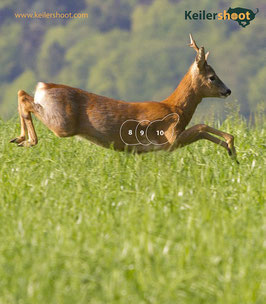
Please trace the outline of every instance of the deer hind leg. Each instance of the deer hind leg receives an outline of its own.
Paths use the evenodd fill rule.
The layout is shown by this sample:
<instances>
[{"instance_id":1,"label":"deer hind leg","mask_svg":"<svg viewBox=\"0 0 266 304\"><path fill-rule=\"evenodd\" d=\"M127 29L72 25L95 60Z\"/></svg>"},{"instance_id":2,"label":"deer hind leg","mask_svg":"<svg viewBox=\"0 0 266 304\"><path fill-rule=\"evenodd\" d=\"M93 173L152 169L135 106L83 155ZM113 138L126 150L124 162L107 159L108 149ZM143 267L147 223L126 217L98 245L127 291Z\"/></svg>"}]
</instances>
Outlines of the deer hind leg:
<instances>
[{"instance_id":1,"label":"deer hind leg","mask_svg":"<svg viewBox=\"0 0 266 304\"><path fill-rule=\"evenodd\" d=\"M38 141L37 137L32 120L31 113L32 111L34 114L34 108L35 106L33 97L21 90L19 90L18 93L18 109L20 117L21 127L21 132L20 136L11 140L10 142L18 143L18 146L23 146L28 147L36 145ZM26 140L26 131L28 136L28 140Z\"/></svg>"},{"instance_id":2,"label":"deer hind leg","mask_svg":"<svg viewBox=\"0 0 266 304\"><path fill-rule=\"evenodd\" d=\"M18 111L20 119L21 131L20 136L10 140L11 143L16 143L18 144L26 140L26 134L27 130L24 118L22 116L21 111L21 107L19 101L18 104Z\"/></svg>"},{"instance_id":3,"label":"deer hind leg","mask_svg":"<svg viewBox=\"0 0 266 304\"><path fill-rule=\"evenodd\" d=\"M236 159L236 154L234 146L234 140L233 136L229 134L215 129L203 124L199 124L192 127L182 132L177 138L175 146L180 147L182 147L190 144L194 142L199 140L204 139L208 140L225 148L230 156L234 156L235 160L238 162ZM210 133L212 133L219 136L223 137L226 141L220 140L220 139L209 134Z\"/></svg>"}]
</instances>

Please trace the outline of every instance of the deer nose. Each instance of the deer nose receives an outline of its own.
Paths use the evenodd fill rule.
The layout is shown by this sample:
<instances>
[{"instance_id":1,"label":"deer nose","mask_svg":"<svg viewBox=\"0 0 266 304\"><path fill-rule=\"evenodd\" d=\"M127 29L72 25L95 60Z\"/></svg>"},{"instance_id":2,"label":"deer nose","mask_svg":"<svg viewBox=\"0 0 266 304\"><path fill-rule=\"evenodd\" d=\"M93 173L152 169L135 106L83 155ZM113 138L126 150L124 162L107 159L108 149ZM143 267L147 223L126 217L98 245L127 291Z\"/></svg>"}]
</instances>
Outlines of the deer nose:
<instances>
[{"instance_id":1,"label":"deer nose","mask_svg":"<svg viewBox=\"0 0 266 304\"><path fill-rule=\"evenodd\" d=\"M231 93L231 90L229 89L227 89L226 94L228 97Z\"/></svg>"}]
</instances>

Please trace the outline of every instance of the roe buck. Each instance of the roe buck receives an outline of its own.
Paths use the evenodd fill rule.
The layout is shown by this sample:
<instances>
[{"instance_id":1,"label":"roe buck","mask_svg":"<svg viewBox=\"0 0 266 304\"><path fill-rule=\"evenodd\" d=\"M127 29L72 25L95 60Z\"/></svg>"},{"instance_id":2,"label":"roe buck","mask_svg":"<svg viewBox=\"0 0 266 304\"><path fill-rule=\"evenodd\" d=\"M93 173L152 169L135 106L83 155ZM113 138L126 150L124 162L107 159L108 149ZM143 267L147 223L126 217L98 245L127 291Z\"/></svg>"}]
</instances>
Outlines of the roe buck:
<instances>
[{"instance_id":1,"label":"roe buck","mask_svg":"<svg viewBox=\"0 0 266 304\"><path fill-rule=\"evenodd\" d=\"M160 102L149 101L145 102L127 102L113 99L87 92L77 88L57 84L38 82L34 97L21 90L18 91L18 108L21 124L21 132L20 136L12 140L20 146L32 146L37 144L37 138L31 116L31 112L59 137L66 137L78 135L104 147L112 146L115 150L124 151L146 152L156 150L172 150L185 146L201 139L206 139L225 148L232 157L236 158L233 136L203 124L193 126L185 130L202 98L209 97L226 97L232 93L218 77L212 68L206 63L209 52L205 54L204 47L199 48L190 34L190 42L189 46L195 49L197 53L195 60L174 92L167 98ZM210 134L222 137L224 140L218 138ZM26 141L26 131L29 135Z\"/></svg>"}]
</instances>

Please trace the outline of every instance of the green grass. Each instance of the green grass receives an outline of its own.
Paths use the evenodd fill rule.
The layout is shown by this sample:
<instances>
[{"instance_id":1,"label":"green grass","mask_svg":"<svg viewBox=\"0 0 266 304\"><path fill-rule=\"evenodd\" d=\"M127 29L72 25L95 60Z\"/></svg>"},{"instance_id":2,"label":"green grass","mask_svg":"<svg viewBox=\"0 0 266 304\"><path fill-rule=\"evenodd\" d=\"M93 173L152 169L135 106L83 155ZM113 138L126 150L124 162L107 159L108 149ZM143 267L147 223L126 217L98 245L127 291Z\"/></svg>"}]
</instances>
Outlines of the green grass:
<instances>
[{"instance_id":1,"label":"green grass","mask_svg":"<svg viewBox=\"0 0 266 304\"><path fill-rule=\"evenodd\" d=\"M139 155L125 154L101 148L76 138L58 139L40 124L35 123L40 143L34 148L19 148L7 141L19 133L18 119L0 123L0 303L71 303L161 303L209 303L234 304L253 303L265 303L266 246L265 241L265 142L266 128L261 123L248 128L240 119L226 121L219 128L235 135L240 166L233 162L224 149L204 140L171 153L161 152Z\"/></svg>"}]
</instances>

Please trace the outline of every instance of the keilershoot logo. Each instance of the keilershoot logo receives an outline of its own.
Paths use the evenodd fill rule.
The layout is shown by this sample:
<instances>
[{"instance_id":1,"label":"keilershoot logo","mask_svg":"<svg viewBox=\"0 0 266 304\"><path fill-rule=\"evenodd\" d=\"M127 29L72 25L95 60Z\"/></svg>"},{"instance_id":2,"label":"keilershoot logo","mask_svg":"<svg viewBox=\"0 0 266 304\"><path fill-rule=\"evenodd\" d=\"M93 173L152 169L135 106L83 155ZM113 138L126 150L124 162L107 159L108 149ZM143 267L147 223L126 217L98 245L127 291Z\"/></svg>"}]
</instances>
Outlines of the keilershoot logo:
<instances>
[{"instance_id":1,"label":"keilershoot logo","mask_svg":"<svg viewBox=\"0 0 266 304\"><path fill-rule=\"evenodd\" d=\"M206 10L200 10L197 12L193 12L192 10L188 11L185 11L185 20L232 20L238 22L238 24L244 28L254 19L256 15L259 11L259 8L254 14L253 10L239 7L233 8L230 7L227 11L225 10L222 12L210 13L212 12L206 12Z\"/></svg>"}]
</instances>

